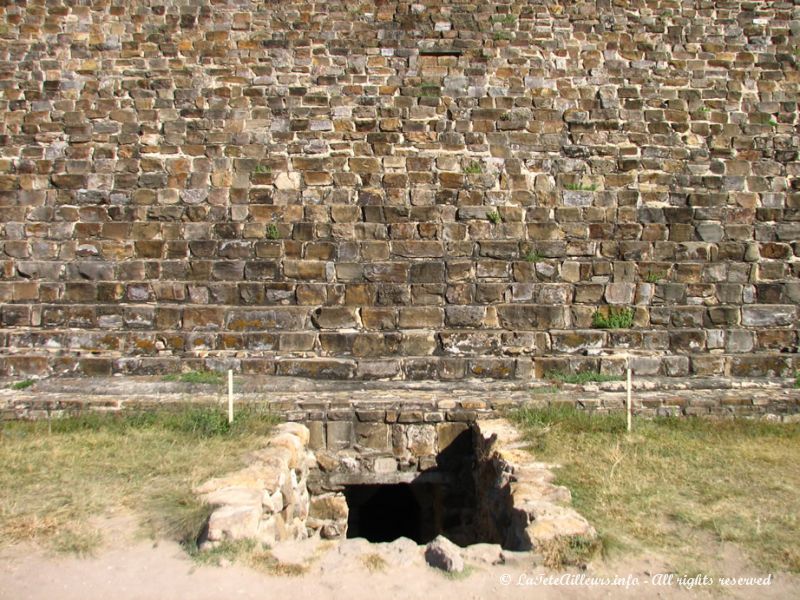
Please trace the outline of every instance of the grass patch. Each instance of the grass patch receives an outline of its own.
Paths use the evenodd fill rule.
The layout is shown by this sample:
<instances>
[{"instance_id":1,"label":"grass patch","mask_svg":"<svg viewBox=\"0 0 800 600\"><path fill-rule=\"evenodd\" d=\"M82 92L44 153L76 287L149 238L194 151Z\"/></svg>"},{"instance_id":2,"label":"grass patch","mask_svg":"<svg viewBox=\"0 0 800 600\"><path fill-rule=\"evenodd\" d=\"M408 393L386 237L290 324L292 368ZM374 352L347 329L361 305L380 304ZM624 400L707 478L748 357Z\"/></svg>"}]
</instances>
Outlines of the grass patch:
<instances>
[{"instance_id":1,"label":"grass patch","mask_svg":"<svg viewBox=\"0 0 800 600\"><path fill-rule=\"evenodd\" d=\"M36 383L35 380L29 379L25 379L11 384L10 388L13 390L24 390L32 386Z\"/></svg>"},{"instance_id":2,"label":"grass patch","mask_svg":"<svg viewBox=\"0 0 800 600\"><path fill-rule=\"evenodd\" d=\"M579 183L567 183L563 185L565 189L571 191L597 191L597 185L595 184L588 185Z\"/></svg>"},{"instance_id":3,"label":"grass patch","mask_svg":"<svg viewBox=\"0 0 800 600\"><path fill-rule=\"evenodd\" d=\"M800 372L796 372L795 375L794 388L796 389L800 389Z\"/></svg>"},{"instance_id":4,"label":"grass patch","mask_svg":"<svg viewBox=\"0 0 800 600\"><path fill-rule=\"evenodd\" d=\"M512 39L511 34L505 31L496 31L493 35L493 39L496 41L508 41Z\"/></svg>"},{"instance_id":5,"label":"grass patch","mask_svg":"<svg viewBox=\"0 0 800 600\"><path fill-rule=\"evenodd\" d=\"M473 566L465 564L462 571L454 571L450 572L439 569L434 569L446 578L452 580L463 580L471 576L475 572L475 568Z\"/></svg>"},{"instance_id":6,"label":"grass patch","mask_svg":"<svg viewBox=\"0 0 800 600\"><path fill-rule=\"evenodd\" d=\"M277 560L268 547L254 540L225 540L213 547L202 551L194 550L190 553L193 559L200 564L216 566L225 566L232 563L242 564L260 571L275 575L300 576L308 572L308 564L281 563Z\"/></svg>"},{"instance_id":7,"label":"grass patch","mask_svg":"<svg viewBox=\"0 0 800 600\"><path fill-rule=\"evenodd\" d=\"M473 161L463 169L465 174L481 174L483 171L483 167L479 162Z\"/></svg>"},{"instance_id":8,"label":"grass patch","mask_svg":"<svg viewBox=\"0 0 800 600\"><path fill-rule=\"evenodd\" d=\"M568 373L560 371L549 371L544 374L545 379L571 384L584 384L594 382L599 382L618 381L623 379L622 376L605 374L593 371L573 373Z\"/></svg>"},{"instance_id":9,"label":"grass patch","mask_svg":"<svg viewBox=\"0 0 800 600\"><path fill-rule=\"evenodd\" d=\"M583 567L595 556L600 552L602 543L599 539L590 539L579 537L557 537L539 546L539 550L542 554L544 566L552 570L559 570L568 566L576 566Z\"/></svg>"},{"instance_id":10,"label":"grass patch","mask_svg":"<svg viewBox=\"0 0 800 600\"><path fill-rule=\"evenodd\" d=\"M269 174L271 173L271 169L268 165L258 164L253 171L254 174Z\"/></svg>"},{"instance_id":11,"label":"grass patch","mask_svg":"<svg viewBox=\"0 0 800 600\"><path fill-rule=\"evenodd\" d=\"M546 257L536 250L529 250L524 257L525 261L533 263L538 263Z\"/></svg>"},{"instance_id":12,"label":"grass patch","mask_svg":"<svg viewBox=\"0 0 800 600\"><path fill-rule=\"evenodd\" d=\"M613 329L629 329L633 324L635 312L631 307L622 307L618 308L610 307L606 313L597 310L593 315L592 323L594 327L598 328Z\"/></svg>"},{"instance_id":13,"label":"grass patch","mask_svg":"<svg viewBox=\"0 0 800 600\"><path fill-rule=\"evenodd\" d=\"M559 388L555 386L546 386L542 387L538 387L531 389L531 393L536 395L551 394L559 392Z\"/></svg>"},{"instance_id":14,"label":"grass patch","mask_svg":"<svg viewBox=\"0 0 800 600\"><path fill-rule=\"evenodd\" d=\"M500 23L506 25L512 25L516 23L517 19L517 15L508 14L503 15L492 15L492 23Z\"/></svg>"},{"instance_id":15,"label":"grass patch","mask_svg":"<svg viewBox=\"0 0 800 600\"><path fill-rule=\"evenodd\" d=\"M625 414L593 414L561 406L542 409L522 408L510 415L530 442L537 459L560 464L556 481L570 488L574 505L598 530L604 551L636 553L649 549L663 553L677 569L710 570L715 550L708 548L709 541L735 543L759 568L800 572L800 555L795 547L800 525L800 425L743 420L719 421L684 418L663 418L637 421L632 435L625 435Z\"/></svg>"},{"instance_id":16,"label":"grass patch","mask_svg":"<svg viewBox=\"0 0 800 600\"><path fill-rule=\"evenodd\" d=\"M74 529L66 527L57 531L52 540L52 547L54 551L60 554L74 555L82 558L95 556L98 549L102 542L102 536L100 532L94 529L85 528L79 529Z\"/></svg>"},{"instance_id":17,"label":"grass patch","mask_svg":"<svg viewBox=\"0 0 800 600\"><path fill-rule=\"evenodd\" d=\"M270 223L266 226L265 235L267 239L276 240L280 238L280 233L277 226L273 223Z\"/></svg>"},{"instance_id":18,"label":"grass patch","mask_svg":"<svg viewBox=\"0 0 800 600\"><path fill-rule=\"evenodd\" d=\"M213 385L222 384L224 380L223 374L213 371L191 371L191 372L176 374L169 374L163 377L163 381Z\"/></svg>"},{"instance_id":19,"label":"grass patch","mask_svg":"<svg viewBox=\"0 0 800 600\"><path fill-rule=\"evenodd\" d=\"M494 224L498 224L502 223L502 218L499 212L495 210L486 212L486 216L489 221Z\"/></svg>"},{"instance_id":20,"label":"grass patch","mask_svg":"<svg viewBox=\"0 0 800 600\"><path fill-rule=\"evenodd\" d=\"M388 564L382 556L376 553L369 553L361 556L362 564L371 572L380 572L385 571L388 566Z\"/></svg>"},{"instance_id":21,"label":"grass patch","mask_svg":"<svg viewBox=\"0 0 800 600\"><path fill-rule=\"evenodd\" d=\"M234 423L230 426L223 411L215 407L193 407L180 410L114 414L96 413L51 420L51 434L45 421L5 423L0 449L0 543L34 541L56 550L85 554L100 543L99 535L90 525L90 519L122 507L138 514L145 534L167 536L191 547L208 515L208 508L197 500L192 489L210 477L220 475L241 465L243 455L260 447L277 420L271 413L255 408L241 407Z\"/></svg>"},{"instance_id":22,"label":"grass patch","mask_svg":"<svg viewBox=\"0 0 800 600\"><path fill-rule=\"evenodd\" d=\"M656 283L661 280L666 279L668 273L662 272L655 272L651 271L646 274L643 280L648 283Z\"/></svg>"},{"instance_id":23,"label":"grass patch","mask_svg":"<svg viewBox=\"0 0 800 600\"><path fill-rule=\"evenodd\" d=\"M441 92L441 87L437 84L421 84L420 90L421 96L426 97L438 97Z\"/></svg>"}]
</instances>

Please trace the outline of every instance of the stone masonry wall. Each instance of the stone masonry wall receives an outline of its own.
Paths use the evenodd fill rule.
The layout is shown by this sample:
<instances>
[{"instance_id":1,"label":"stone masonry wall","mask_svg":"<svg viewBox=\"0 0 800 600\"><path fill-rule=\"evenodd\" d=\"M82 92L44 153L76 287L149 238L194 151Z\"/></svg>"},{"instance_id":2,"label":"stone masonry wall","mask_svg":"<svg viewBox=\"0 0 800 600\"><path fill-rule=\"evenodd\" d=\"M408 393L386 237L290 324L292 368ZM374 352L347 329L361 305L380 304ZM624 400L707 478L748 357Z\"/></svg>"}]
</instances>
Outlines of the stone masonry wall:
<instances>
[{"instance_id":1,"label":"stone masonry wall","mask_svg":"<svg viewBox=\"0 0 800 600\"><path fill-rule=\"evenodd\" d=\"M532 378L552 369L616 371L623 363L609 356L632 352L640 375L788 376L799 367L797 322L800 293L800 175L798 121L800 6L788 1L702 0L307 1L193 0L0 0L0 375L151 373L194 368L233 368L242 372L333 378ZM596 315L631 307L632 322L605 329Z\"/></svg>"}]
</instances>

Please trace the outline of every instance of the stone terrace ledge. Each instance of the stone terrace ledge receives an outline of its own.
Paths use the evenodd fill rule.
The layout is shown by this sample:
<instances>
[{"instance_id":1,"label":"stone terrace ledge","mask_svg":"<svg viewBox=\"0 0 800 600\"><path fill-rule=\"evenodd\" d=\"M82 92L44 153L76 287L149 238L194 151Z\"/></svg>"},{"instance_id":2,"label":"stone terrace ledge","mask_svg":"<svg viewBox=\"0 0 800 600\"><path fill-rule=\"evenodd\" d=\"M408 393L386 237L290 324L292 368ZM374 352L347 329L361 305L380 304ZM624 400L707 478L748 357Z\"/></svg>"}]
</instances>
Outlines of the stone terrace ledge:
<instances>
[{"instance_id":1,"label":"stone terrace ledge","mask_svg":"<svg viewBox=\"0 0 800 600\"><path fill-rule=\"evenodd\" d=\"M508 409L525 404L540 406L566 404L593 411L623 410L625 403L625 382L617 381L580 385L562 384L557 386L545 381L525 383L495 382L485 380L450 382L423 381L329 382L284 377L238 376L234 379L236 403L263 404L289 421L329 421L357 419L361 421L410 422L472 421L501 414ZM43 379L27 390L10 390L11 380L0 380L0 413L4 420L27 419L75 414L88 410L111 411L173 407L181 404L224 403L227 397L226 385L191 384L163 381L161 377L142 376L138 377L73 378ZM634 380L633 404L636 415L651 417L660 415L726 417L755 417L787 422L800 422L800 389L794 389L791 379L694 378L683 380L641 377Z\"/></svg>"}]
</instances>

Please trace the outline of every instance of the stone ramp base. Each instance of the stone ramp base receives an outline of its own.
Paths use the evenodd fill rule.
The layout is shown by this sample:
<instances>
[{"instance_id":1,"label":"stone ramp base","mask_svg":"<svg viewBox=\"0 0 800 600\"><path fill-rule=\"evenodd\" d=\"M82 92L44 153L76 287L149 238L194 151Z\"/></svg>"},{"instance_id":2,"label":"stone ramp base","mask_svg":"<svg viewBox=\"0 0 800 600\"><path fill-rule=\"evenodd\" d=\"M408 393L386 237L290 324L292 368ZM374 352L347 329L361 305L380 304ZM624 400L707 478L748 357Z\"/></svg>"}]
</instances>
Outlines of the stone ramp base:
<instances>
[{"instance_id":1,"label":"stone ramp base","mask_svg":"<svg viewBox=\"0 0 800 600\"><path fill-rule=\"evenodd\" d=\"M321 382L304 379L257 376L236 376L235 402L261 404L290 420L337 420L337 411L354 409L437 412L446 420L472 420L525 404L540 406L566 404L593 411L622 410L625 405L625 383L621 381L582 385L558 385L545 381L522 384L481 380L453 383L431 381L413 382ZM15 380L0 380L0 412L4 419L22 419L75 414L88 410L111 411L173 406L188 403L222 403L227 399L225 385L206 385L164 381L160 376L142 377L60 378L45 379L24 390L11 390L10 386ZM793 379L763 379L698 378L682 380L671 378L635 378L633 402L635 415L647 417L658 415L767 418L785 421L797 420L800 412L800 389L794 389Z\"/></svg>"}]
</instances>

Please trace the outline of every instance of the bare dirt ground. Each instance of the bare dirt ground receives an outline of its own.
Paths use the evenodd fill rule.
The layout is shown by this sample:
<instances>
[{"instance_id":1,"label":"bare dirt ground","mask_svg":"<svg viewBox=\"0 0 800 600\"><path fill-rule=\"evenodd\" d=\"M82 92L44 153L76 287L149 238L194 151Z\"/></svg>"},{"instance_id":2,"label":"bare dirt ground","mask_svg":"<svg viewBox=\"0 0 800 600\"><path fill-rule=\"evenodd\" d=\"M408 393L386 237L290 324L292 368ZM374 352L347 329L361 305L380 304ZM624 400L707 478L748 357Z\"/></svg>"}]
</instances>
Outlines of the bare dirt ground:
<instances>
[{"instance_id":1,"label":"bare dirt ground","mask_svg":"<svg viewBox=\"0 0 800 600\"><path fill-rule=\"evenodd\" d=\"M374 600L378 597L397 599L552 599L566 600L610 598L630 599L659 598L667 600L688 598L779 599L797 598L800 591L800 576L773 573L770 585L730 587L719 585L686 589L676 585L658 585L658 575L669 570L657 556L630 558L623 561L591 563L586 571L572 570L557 572L534 566L529 556L513 554L505 565L483 562L492 552L465 553L469 573L453 578L425 565L422 547L404 539L388 544L369 544L364 540L347 540L339 544L309 540L276 548L275 555L283 562L309 566L303 576L273 575L238 565L220 567L197 565L175 542L142 540L137 534L133 518L108 520L103 527L106 544L93 558L55 556L30 544L0 548L0 598L12 600L98 600L110 598L117 600L251 600L281 597L317 599ZM749 566L733 546L708 549L717 553L717 573L732 577L768 575ZM612 586L560 580L583 577L617 577L629 584ZM385 568L370 572L364 559L377 554L384 558ZM540 581L549 576L556 581Z\"/></svg>"}]
</instances>

